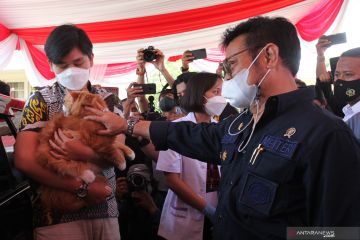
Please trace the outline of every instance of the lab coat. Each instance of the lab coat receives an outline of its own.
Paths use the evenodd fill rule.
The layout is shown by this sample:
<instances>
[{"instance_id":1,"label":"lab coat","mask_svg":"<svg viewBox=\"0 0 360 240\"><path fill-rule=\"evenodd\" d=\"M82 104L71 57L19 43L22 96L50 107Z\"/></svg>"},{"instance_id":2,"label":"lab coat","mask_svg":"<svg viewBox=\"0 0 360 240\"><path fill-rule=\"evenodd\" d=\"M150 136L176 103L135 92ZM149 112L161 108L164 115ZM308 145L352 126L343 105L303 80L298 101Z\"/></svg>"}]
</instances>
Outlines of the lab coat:
<instances>
[{"instance_id":1,"label":"lab coat","mask_svg":"<svg viewBox=\"0 0 360 240\"><path fill-rule=\"evenodd\" d=\"M158 235L170 240L202 240L203 236L204 214L184 202L169 188L164 204L159 225ZM188 184L192 189L195 192L216 208L217 202L217 192L206 193L207 163L194 159L183 156L172 150L168 150L166 151L160 151L157 166L157 170L168 172L179 173L182 180ZM175 122L184 121L191 121L196 123L196 121L194 113L189 113L188 115L182 118L175 120Z\"/></svg>"}]
</instances>

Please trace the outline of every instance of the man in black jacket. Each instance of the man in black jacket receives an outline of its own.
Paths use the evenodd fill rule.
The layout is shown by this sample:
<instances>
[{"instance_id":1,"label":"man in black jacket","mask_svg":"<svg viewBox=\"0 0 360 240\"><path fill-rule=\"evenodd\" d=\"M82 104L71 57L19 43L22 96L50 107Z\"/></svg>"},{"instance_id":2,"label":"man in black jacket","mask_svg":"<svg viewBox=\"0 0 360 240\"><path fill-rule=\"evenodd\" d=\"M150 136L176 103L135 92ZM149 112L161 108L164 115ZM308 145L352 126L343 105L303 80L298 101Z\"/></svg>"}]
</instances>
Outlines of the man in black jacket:
<instances>
[{"instance_id":1,"label":"man in black jacket","mask_svg":"<svg viewBox=\"0 0 360 240\"><path fill-rule=\"evenodd\" d=\"M165 122L128 122L110 113L103 113L95 110L92 119L104 123L107 129L100 134L114 134L120 132L126 132L150 138L158 150L172 149L188 157L199 159L207 159L208 162L221 164L221 183L219 191L219 199L214 221L214 239L286 239L287 226L360 226L360 146L352 133L343 121L313 104L314 88L297 89L294 79L299 67L300 55L300 46L295 27L284 18L275 18L257 17L248 20L225 32L223 41L226 57L224 64L226 74L223 86L223 95L228 98L233 106L248 109L235 116L229 118L218 124L202 124L198 125L186 122L175 123Z\"/></svg>"}]
</instances>

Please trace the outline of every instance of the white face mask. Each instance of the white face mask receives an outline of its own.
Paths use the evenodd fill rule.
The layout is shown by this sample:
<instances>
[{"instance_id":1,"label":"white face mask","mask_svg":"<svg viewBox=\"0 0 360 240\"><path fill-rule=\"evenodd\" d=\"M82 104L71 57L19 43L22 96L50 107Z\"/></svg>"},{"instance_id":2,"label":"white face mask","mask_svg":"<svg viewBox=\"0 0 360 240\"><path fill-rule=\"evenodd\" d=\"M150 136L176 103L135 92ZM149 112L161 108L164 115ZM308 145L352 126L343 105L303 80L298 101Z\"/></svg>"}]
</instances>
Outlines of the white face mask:
<instances>
[{"instance_id":1,"label":"white face mask","mask_svg":"<svg viewBox=\"0 0 360 240\"><path fill-rule=\"evenodd\" d=\"M263 50L264 50L265 46L258 54L251 63L249 67L245 69L243 69L238 73L231 79L223 82L222 91L222 96L228 99L230 104L235 107L240 108L248 108L254 100L258 91L258 88L267 75L270 71L270 68L260 81L258 85L249 85L248 82L249 71L252 66L260 55Z\"/></svg>"},{"instance_id":2,"label":"white face mask","mask_svg":"<svg viewBox=\"0 0 360 240\"><path fill-rule=\"evenodd\" d=\"M70 67L65 70L59 74L56 74L57 79L60 84L69 90L79 91L80 90L85 86L89 79L89 75L90 75L89 69L86 69L74 67Z\"/></svg>"},{"instance_id":3,"label":"white face mask","mask_svg":"<svg viewBox=\"0 0 360 240\"><path fill-rule=\"evenodd\" d=\"M225 98L222 96L215 96L210 98L209 98L205 104L205 110L208 115L213 116L220 116L226 106L227 102Z\"/></svg>"}]
</instances>

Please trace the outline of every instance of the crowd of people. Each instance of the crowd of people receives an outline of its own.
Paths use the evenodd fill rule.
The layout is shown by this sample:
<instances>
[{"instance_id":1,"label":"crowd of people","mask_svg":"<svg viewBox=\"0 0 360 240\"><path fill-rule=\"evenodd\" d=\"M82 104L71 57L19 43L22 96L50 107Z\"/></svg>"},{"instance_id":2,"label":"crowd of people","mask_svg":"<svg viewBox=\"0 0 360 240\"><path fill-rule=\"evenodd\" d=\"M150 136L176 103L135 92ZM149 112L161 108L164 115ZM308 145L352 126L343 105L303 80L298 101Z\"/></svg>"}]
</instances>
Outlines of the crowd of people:
<instances>
[{"instance_id":1,"label":"crowd of people","mask_svg":"<svg viewBox=\"0 0 360 240\"><path fill-rule=\"evenodd\" d=\"M127 87L127 98L122 100L98 86L90 85L89 74L94 58L92 42L84 31L73 25L62 25L54 29L47 38L45 52L57 80L55 84L36 91L29 97L24 108L15 149L15 165L33 182L34 194L41 196L41 185L70 192L90 205L75 212L61 212L47 208L38 196L33 203L33 223L34 239L107 239L111 240L178 239L250 239L287 239L287 227L360 227L360 126L360 47L344 51L339 58L334 73L328 72L325 63L325 50L332 44L323 36L317 44L316 86L308 86L296 77L300 61L300 43L294 25L284 18L253 17L224 32L222 43L226 58L220 63L216 73L189 72L189 66L194 59L190 51L183 52L180 76L171 76L164 63L165 57L161 49L153 49L154 59L147 59L143 48L136 51L137 79ZM39 133L57 113L64 112L64 98L67 92L86 91L99 95L106 101L109 111L101 111L92 106L84 107L91 114L86 119L104 124L100 135L115 136L135 152L135 160L127 160L126 169L104 168L102 174L106 182L97 177L89 184L80 178L60 176L40 165L36 158ZM79 139L61 135L54 135L55 146L51 152L55 157L71 161L92 161L103 158ZM153 99L144 95L141 85L145 83L146 64L153 64L167 81L158 98L160 113L156 112Z\"/></svg>"}]
</instances>

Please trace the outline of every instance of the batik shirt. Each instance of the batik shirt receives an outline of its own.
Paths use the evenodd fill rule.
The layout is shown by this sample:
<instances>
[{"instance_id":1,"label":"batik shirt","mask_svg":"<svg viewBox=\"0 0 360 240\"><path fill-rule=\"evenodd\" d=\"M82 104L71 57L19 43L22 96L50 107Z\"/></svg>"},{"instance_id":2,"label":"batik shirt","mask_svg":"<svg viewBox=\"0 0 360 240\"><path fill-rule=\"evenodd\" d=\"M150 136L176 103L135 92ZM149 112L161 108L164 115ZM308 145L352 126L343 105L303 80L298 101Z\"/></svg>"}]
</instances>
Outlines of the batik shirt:
<instances>
[{"instance_id":1,"label":"batik shirt","mask_svg":"<svg viewBox=\"0 0 360 240\"><path fill-rule=\"evenodd\" d=\"M25 105L19 131L34 131L39 132L54 115L55 114L63 111L64 96L65 96L67 90L56 82L53 86L44 88L32 94L27 101ZM106 218L117 217L118 213L116 200L114 195L116 186L116 182L114 170L112 167L107 169L103 170L103 175L107 178L112 189L113 194L104 203L84 208L77 212L69 214L61 214L48 211L41 205L39 197L41 193L38 188L37 194L37 198L34 202L33 208L34 214L34 227L39 227L62 223L85 219ZM101 88L94 87L89 84L88 88L91 93L100 94L107 103L109 110L121 115L122 113L121 100L113 94Z\"/></svg>"}]
</instances>

